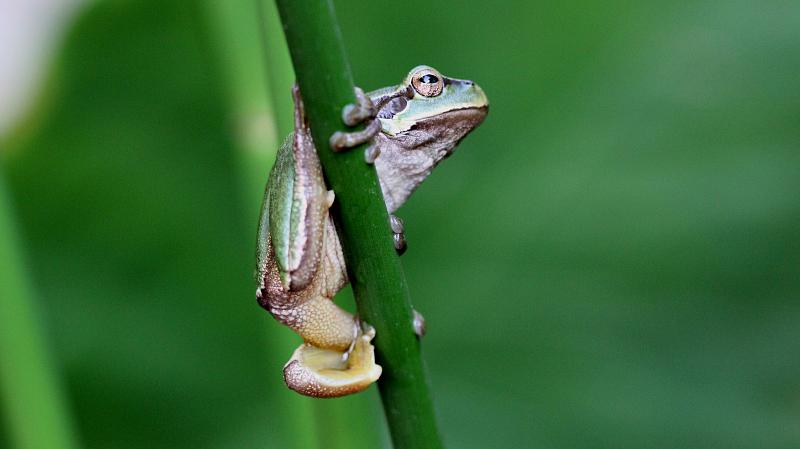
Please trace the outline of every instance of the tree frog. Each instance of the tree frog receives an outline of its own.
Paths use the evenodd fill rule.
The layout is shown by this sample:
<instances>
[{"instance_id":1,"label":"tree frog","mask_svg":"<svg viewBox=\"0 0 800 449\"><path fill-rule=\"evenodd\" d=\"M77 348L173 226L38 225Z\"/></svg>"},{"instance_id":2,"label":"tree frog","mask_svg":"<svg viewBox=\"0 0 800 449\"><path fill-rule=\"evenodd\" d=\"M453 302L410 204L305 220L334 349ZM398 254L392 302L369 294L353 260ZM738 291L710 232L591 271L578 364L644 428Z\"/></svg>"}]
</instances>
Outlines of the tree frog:
<instances>
[{"instance_id":1,"label":"tree frog","mask_svg":"<svg viewBox=\"0 0 800 449\"><path fill-rule=\"evenodd\" d=\"M284 367L284 378L288 387L302 394L317 397L336 397L364 390L381 375L381 367L376 364L371 340L376 335L373 328L337 306L333 301L334 296L348 281L344 258L336 228L328 212L335 199L334 191L327 189L310 131L305 122L302 100L295 86L294 132L288 136L280 148L266 188L258 234L257 269L257 298L260 305L302 337L304 341ZM440 161L450 155L460 140L483 121L488 111L488 99L480 87L471 81L448 78L429 66L418 66L411 70L400 85L381 89L365 94L356 87L357 104L345 107L342 120L349 125L367 121L365 130L352 133L335 133L330 139L331 148L339 151L368 141L365 157L366 163L374 163L388 212L394 213ZM402 221L391 214L390 227L399 253L405 249ZM424 331L420 320L415 318L415 329L419 335Z\"/></svg>"}]
</instances>

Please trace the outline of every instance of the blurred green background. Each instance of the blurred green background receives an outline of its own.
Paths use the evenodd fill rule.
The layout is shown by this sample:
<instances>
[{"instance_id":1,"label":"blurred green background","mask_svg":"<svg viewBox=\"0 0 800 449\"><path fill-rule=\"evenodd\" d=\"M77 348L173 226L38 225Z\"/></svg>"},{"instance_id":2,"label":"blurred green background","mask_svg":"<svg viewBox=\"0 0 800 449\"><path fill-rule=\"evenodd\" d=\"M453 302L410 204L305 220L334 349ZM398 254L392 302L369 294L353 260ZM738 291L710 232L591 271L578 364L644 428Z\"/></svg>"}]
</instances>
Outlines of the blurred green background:
<instances>
[{"instance_id":1,"label":"blurred green background","mask_svg":"<svg viewBox=\"0 0 800 449\"><path fill-rule=\"evenodd\" d=\"M429 321L424 350L443 437L449 448L800 448L800 3L779 1L371 2L335 1L356 83L368 90L397 83L416 64L430 64L450 76L473 79L483 87L492 102L490 115L398 213L405 219L410 248L403 260L414 303ZM280 368L300 340L256 306L252 276L256 214L277 137L286 130L292 77L270 5L263 9L267 47L264 51L258 7L250 1L129 0L86 2L67 29L32 109L1 141L2 183L18 257L0 259L0 271L25 277L80 444L87 448L387 448L388 441L376 389L342 400L314 401L284 390ZM11 447L15 430L8 419L0 429L0 445Z\"/></svg>"}]
</instances>

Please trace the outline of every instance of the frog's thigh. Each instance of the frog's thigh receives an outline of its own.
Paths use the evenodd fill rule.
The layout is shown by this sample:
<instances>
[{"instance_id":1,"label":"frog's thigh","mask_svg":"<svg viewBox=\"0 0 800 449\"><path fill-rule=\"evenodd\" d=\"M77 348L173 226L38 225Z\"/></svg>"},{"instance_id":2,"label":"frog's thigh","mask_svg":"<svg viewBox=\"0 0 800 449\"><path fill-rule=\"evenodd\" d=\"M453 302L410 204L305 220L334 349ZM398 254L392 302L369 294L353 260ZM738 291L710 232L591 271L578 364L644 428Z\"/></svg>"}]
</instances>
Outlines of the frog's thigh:
<instances>
[{"instance_id":1,"label":"frog's thigh","mask_svg":"<svg viewBox=\"0 0 800 449\"><path fill-rule=\"evenodd\" d=\"M353 315L340 308L330 299L320 296L316 296L304 302L293 310L294 319L293 328L306 342L318 347L343 351L347 350L353 340L356 323Z\"/></svg>"}]
</instances>

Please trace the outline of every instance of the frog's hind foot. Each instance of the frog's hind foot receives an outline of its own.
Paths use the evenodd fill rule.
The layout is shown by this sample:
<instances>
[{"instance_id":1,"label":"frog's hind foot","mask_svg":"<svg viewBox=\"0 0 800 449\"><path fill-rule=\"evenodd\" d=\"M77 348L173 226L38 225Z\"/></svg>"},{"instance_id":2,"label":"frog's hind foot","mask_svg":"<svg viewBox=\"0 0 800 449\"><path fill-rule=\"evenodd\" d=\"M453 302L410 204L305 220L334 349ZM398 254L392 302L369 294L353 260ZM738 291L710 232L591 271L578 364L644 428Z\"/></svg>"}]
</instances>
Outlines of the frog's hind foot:
<instances>
[{"instance_id":1,"label":"frog's hind foot","mask_svg":"<svg viewBox=\"0 0 800 449\"><path fill-rule=\"evenodd\" d=\"M337 350L322 348L306 343L297 348L292 357L284 367L284 380L289 388L303 395L315 397L337 397L359 392L366 388L380 377L382 370L381 366L375 363L374 348L371 342L375 335L374 329L364 322L360 322L351 348L344 353Z\"/></svg>"}]
</instances>

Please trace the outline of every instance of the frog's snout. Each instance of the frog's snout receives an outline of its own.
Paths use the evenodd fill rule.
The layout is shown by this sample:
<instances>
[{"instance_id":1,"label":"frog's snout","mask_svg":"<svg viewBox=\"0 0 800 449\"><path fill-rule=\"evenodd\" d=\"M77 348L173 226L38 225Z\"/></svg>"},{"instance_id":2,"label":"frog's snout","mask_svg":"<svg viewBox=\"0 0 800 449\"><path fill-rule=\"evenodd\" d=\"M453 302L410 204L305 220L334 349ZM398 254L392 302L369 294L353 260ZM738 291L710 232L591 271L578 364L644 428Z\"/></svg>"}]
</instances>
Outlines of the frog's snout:
<instances>
[{"instance_id":1,"label":"frog's snout","mask_svg":"<svg viewBox=\"0 0 800 449\"><path fill-rule=\"evenodd\" d=\"M463 88L467 91L467 95L471 98L471 103L473 103L474 107L484 109L488 109L489 101L488 103L488 98L481 87L477 84L470 80L463 80Z\"/></svg>"}]
</instances>

